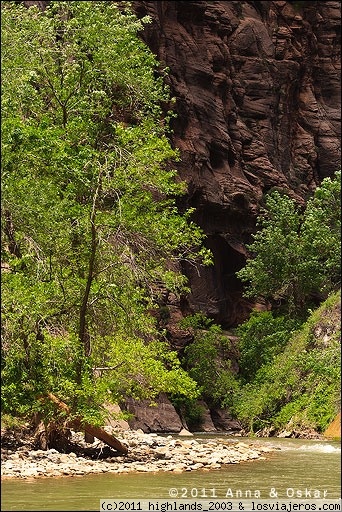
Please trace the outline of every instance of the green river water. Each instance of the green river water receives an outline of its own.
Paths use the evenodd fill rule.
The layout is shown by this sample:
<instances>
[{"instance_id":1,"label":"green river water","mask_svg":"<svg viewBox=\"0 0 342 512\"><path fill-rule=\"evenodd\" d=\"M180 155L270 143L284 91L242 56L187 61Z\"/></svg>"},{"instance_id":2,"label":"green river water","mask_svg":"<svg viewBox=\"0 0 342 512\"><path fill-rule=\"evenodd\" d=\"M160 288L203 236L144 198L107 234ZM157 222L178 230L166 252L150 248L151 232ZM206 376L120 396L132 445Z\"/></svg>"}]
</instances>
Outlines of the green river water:
<instances>
[{"instance_id":1,"label":"green river water","mask_svg":"<svg viewBox=\"0 0 342 512\"><path fill-rule=\"evenodd\" d=\"M178 492L178 499L213 497L223 499L227 496L235 499L241 492L243 497L265 499L269 498L272 488L278 493L279 499L292 498L297 491L313 490L326 491L326 497L332 499L341 498L341 451L339 442L331 441L268 438L254 440L255 444L263 444L277 448L274 452L266 454L266 460L256 460L229 466L222 469L206 472L201 470L176 474L160 472L156 473L122 474L107 474L73 477L47 478L26 480L6 480L2 482L2 511L73 511L99 510L100 499L113 499L122 498L169 499L170 494Z\"/></svg>"}]
</instances>

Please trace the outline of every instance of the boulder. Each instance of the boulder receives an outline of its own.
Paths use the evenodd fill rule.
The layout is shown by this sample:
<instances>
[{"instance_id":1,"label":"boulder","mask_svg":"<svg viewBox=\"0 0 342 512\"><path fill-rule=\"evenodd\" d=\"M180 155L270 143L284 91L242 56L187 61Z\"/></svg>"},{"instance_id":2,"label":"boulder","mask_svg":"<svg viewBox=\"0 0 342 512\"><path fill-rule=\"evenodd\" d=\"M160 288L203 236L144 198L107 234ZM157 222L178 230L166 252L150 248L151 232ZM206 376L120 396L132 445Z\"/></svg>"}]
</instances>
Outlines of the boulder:
<instances>
[{"instance_id":1,"label":"boulder","mask_svg":"<svg viewBox=\"0 0 342 512\"><path fill-rule=\"evenodd\" d=\"M329 438L341 438L341 411L335 418L333 421L325 431L324 433L324 437Z\"/></svg>"},{"instance_id":2,"label":"boulder","mask_svg":"<svg viewBox=\"0 0 342 512\"><path fill-rule=\"evenodd\" d=\"M193 436L193 434L191 432L184 428L183 427L179 433L179 436Z\"/></svg>"},{"instance_id":3,"label":"boulder","mask_svg":"<svg viewBox=\"0 0 342 512\"><path fill-rule=\"evenodd\" d=\"M202 418L201 425L199 426L201 431L206 432L214 432L217 430L212 420L211 414L209 409L206 403L202 400L198 401L198 405L200 405L202 409Z\"/></svg>"},{"instance_id":4,"label":"boulder","mask_svg":"<svg viewBox=\"0 0 342 512\"><path fill-rule=\"evenodd\" d=\"M234 432L239 432L242 428L240 424L237 420L233 419L231 415L228 410L224 409L212 409L211 414L212 420L217 430L221 431Z\"/></svg>"},{"instance_id":5,"label":"boulder","mask_svg":"<svg viewBox=\"0 0 342 512\"><path fill-rule=\"evenodd\" d=\"M104 404L104 407L108 413L108 417L105 426L108 426L113 428L113 430L129 430L130 426L128 422L120 417L121 415L122 417L122 411L119 405L115 404Z\"/></svg>"},{"instance_id":6,"label":"boulder","mask_svg":"<svg viewBox=\"0 0 342 512\"><path fill-rule=\"evenodd\" d=\"M127 412L131 413L133 417L127 421L133 430L140 429L146 433L154 432L163 433L170 432L179 433L183 427L181 420L174 407L166 395L162 393L160 396L155 399L155 403L148 400L136 400L132 398L127 398L122 405Z\"/></svg>"}]
</instances>

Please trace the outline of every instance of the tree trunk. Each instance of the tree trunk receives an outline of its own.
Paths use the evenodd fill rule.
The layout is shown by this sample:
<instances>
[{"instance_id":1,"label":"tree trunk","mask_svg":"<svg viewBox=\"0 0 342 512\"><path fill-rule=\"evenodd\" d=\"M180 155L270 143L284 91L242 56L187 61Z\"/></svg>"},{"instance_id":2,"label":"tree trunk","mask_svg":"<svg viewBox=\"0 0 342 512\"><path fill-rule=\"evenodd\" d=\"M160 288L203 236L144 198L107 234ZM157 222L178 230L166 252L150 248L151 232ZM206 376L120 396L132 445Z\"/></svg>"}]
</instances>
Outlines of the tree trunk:
<instances>
[{"instance_id":1,"label":"tree trunk","mask_svg":"<svg viewBox=\"0 0 342 512\"><path fill-rule=\"evenodd\" d=\"M37 426L37 427L34 433L34 448L37 449L43 450L47 450L48 446L46 430L44 423L41 421Z\"/></svg>"},{"instance_id":2,"label":"tree trunk","mask_svg":"<svg viewBox=\"0 0 342 512\"><path fill-rule=\"evenodd\" d=\"M75 425L75 428L80 428L84 430L86 434L97 438L103 442L121 453L126 454L129 452L127 446L123 445L118 439L111 435L101 428L86 423L79 419L73 420L73 425ZM57 405L59 409L70 415L70 410L68 406L54 395L52 393L48 393L48 398ZM69 429L60 429L59 430L61 438L57 438L55 434L49 435L48 442L50 448L50 442L57 443L63 443L63 438L65 443L67 433L63 431Z\"/></svg>"},{"instance_id":3,"label":"tree trunk","mask_svg":"<svg viewBox=\"0 0 342 512\"><path fill-rule=\"evenodd\" d=\"M54 422L48 424L46 429L47 433L47 444L49 449L53 448L63 453L67 452L69 447L69 442L71 437L71 433L70 429L64 426L62 427Z\"/></svg>"},{"instance_id":4,"label":"tree trunk","mask_svg":"<svg viewBox=\"0 0 342 512\"><path fill-rule=\"evenodd\" d=\"M98 243L96 226L95 222L96 218L96 208L97 200L101 184L102 171L99 171L97 187L94 195L92 209L90 217L91 229L91 244L87 280L80 308L79 321L79 331L78 335L80 344L82 346L85 356L88 357L91 351L89 334L87 331L87 313L89 296L94 275L94 270L96 254ZM82 362L80 361L78 365L77 376L78 383L80 384L82 379Z\"/></svg>"},{"instance_id":5,"label":"tree trunk","mask_svg":"<svg viewBox=\"0 0 342 512\"><path fill-rule=\"evenodd\" d=\"M15 231L10 211L6 210L4 213L5 217L4 234L5 233L8 239L8 248L10 253L20 259L22 257L20 248L16 241L15 236Z\"/></svg>"},{"instance_id":6,"label":"tree trunk","mask_svg":"<svg viewBox=\"0 0 342 512\"><path fill-rule=\"evenodd\" d=\"M95 437L102 441L109 446L113 448L121 453L126 454L128 453L128 448L120 442L120 441L110 434L109 434L104 430L98 427L93 426L85 423L83 426L86 433Z\"/></svg>"}]
</instances>

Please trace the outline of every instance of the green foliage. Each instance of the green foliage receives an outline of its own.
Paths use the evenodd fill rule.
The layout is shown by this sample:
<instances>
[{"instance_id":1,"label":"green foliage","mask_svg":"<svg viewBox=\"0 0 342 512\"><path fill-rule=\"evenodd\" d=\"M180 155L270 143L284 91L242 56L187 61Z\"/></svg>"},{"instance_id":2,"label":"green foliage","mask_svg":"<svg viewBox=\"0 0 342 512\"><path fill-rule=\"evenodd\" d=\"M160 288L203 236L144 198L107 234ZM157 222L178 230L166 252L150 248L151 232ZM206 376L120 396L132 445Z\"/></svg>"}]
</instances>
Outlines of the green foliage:
<instances>
[{"instance_id":1,"label":"green foliage","mask_svg":"<svg viewBox=\"0 0 342 512\"><path fill-rule=\"evenodd\" d=\"M280 429L288 424L324 430L337 412L340 388L340 331L337 327L336 308L340 300L339 294L334 294L298 328L305 317L312 297L324 298L340 287L341 263L341 172L337 172L334 179L324 179L302 213L291 198L274 191L265 198L265 210L258 219L259 230L249 248L253 256L237 274L246 285L246 295L250 297L263 296L271 301L282 301L284 315L275 317L271 312L253 314L250 319L237 329L240 339L240 370L241 386L234 395L234 410L238 418L253 432L271 424Z\"/></svg>"},{"instance_id":2,"label":"green foliage","mask_svg":"<svg viewBox=\"0 0 342 512\"><path fill-rule=\"evenodd\" d=\"M168 141L168 122L173 112L163 112L172 101L164 82L165 72L137 34L149 20L138 20L124 2L52 2L44 12L12 2L2 2L2 261L8 270L2 275L3 363L3 402L5 411L24 414L40 408L48 416L52 405L37 398L50 391L69 404L74 412L97 421L100 404L111 397L115 401L123 393L146 396L169 390L192 397L196 395L195 384L180 367L176 357L161 341L154 320L149 313L157 304L160 291L164 286L176 293L186 289L186 280L179 270L179 262L185 258L197 264L210 262L210 253L202 248L203 233L191 220L192 209L180 215L176 207L176 198L185 191L185 185L178 180L172 165L179 157Z\"/></svg>"},{"instance_id":3,"label":"green foliage","mask_svg":"<svg viewBox=\"0 0 342 512\"><path fill-rule=\"evenodd\" d=\"M274 358L260 367L251 381L242 385L234 397L234 411L238 418L252 431L258 430L266 426L273 425L277 428L285 427L290 421L293 426L304 426L323 431L336 414L339 407L341 382L340 321L340 291L330 296L291 337L281 353L277 354Z\"/></svg>"},{"instance_id":4,"label":"green foliage","mask_svg":"<svg viewBox=\"0 0 342 512\"><path fill-rule=\"evenodd\" d=\"M335 179L328 178L324 179L320 187L317 188L314 195L307 203L302 225L301 230L301 241L303 248L303 254L309 256L303 259L303 272L310 277L310 285L313 290L318 290L326 296L333 290L339 287L341 282L341 170L335 174Z\"/></svg>"},{"instance_id":5,"label":"green foliage","mask_svg":"<svg viewBox=\"0 0 342 512\"><path fill-rule=\"evenodd\" d=\"M1 430L7 430L5 429L12 430L20 430L25 429L26 425L23 420L17 417L15 417L9 414L2 414L1 417Z\"/></svg>"},{"instance_id":6,"label":"green foliage","mask_svg":"<svg viewBox=\"0 0 342 512\"><path fill-rule=\"evenodd\" d=\"M288 308L292 313L304 311L308 306L310 298L313 294L318 294L326 298L330 292L337 289L340 283L341 259L341 171L335 173L335 179L325 178L308 202L305 211L301 213L293 200L277 191L270 193L265 199L265 208L258 220L259 230L254 236L253 243L247 246L253 256L247 262L246 266L236 274L247 286L245 294L249 297L263 296L268 299L277 301L281 300L286 301Z\"/></svg>"},{"instance_id":7,"label":"green foliage","mask_svg":"<svg viewBox=\"0 0 342 512\"><path fill-rule=\"evenodd\" d=\"M260 367L272 361L275 356L283 350L290 338L295 328L299 326L298 322L284 317L274 317L273 312L254 312L248 320L236 329L236 333L239 337L239 349L240 353L239 362L239 376L245 381L252 381Z\"/></svg>"},{"instance_id":8,"label":"green foliage","mask_svg":"<svg viewBox=\"0 0 342 512\"><path fill-rule=\"evenodd\" d=\"M237 387L237 382L231 370L231 362L229 357L230 343L229 339L223 335L221 328L209 319L200 314L185 318L182 322L182 327L191 327L194 331L194 341L184 349L184 365L190 375L198 384L203 398L207 401L210 406L221 406L226 407L231 403L233 394Z\"/></svg>"}]
</instances>

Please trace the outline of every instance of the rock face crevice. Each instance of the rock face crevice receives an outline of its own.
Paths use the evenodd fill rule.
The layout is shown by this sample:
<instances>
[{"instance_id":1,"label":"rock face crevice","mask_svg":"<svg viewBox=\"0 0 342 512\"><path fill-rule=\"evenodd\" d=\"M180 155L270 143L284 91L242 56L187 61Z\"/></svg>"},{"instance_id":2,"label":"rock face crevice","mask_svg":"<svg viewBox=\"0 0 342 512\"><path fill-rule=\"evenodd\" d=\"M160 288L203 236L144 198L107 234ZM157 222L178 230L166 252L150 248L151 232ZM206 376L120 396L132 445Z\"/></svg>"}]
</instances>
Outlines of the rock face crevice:
<instances>
[{"instance_id":1,"label":"rock face crevice","mask_svg":"<svg viewBox=\"0 0 342 512\"><path fill-rule=\"evenodd\" d=\"M332 1L295 2L281 1L139 1L132 4L138 16L149 15L152 21L145 29L142 37L161 62L170 69L169 83L176 102L177 117L172 124L174 145L180 148L182 161L177 166L181 176L188 184L188 194L182 207L196 207L195 219L208 235L208 244L214 252L215 267L197 272L190 268L185 269L190 279L192 291L189 301L193 309L200 309L226 326L234 325L244 319L251 307L242 297L242 287L233 275L245 262L244 244L250 240L264 193L275 187L282 189L302 204L324 177L332 175L340 166L340 3Z\"/></svg>"}]
</instances>

